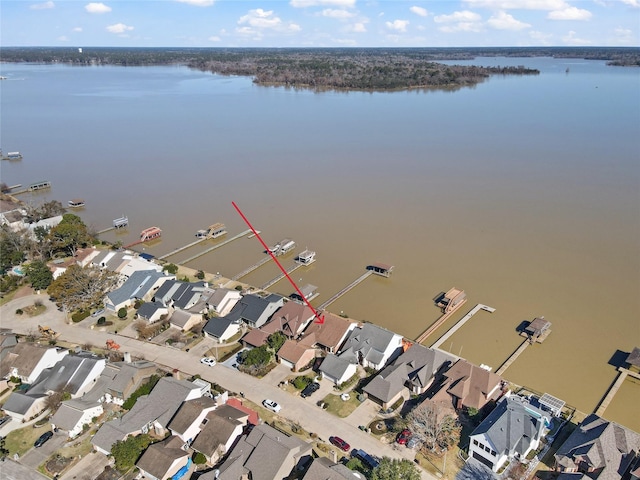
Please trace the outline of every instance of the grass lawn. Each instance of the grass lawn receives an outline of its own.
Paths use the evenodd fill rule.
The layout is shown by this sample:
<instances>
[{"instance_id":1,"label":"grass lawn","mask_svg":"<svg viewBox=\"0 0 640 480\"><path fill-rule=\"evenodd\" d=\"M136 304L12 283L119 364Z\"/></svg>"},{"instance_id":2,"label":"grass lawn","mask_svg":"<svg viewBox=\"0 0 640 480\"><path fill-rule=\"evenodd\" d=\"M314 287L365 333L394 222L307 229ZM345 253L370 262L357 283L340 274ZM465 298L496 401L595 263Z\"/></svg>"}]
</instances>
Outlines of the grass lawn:
<instances>
[{"instance_id":1,"label":"grass lawn","mask_svg":"<svg viewBox=\"0 0 640 480\"><path fill-rule=\"evenodd\" d=\"M11 432L6 436L5 447L9 452L10 457L15 453L21 456L33 447L34 443L38 438L41 435L46 431L51 430L51 425L48 423L40 428L35 428L32 426L28 426Z\"/></svg>"},{"instance_id":2,"label":"grass lawn","mask_svg":"<svg viewBox=\"0 0 640 480\"><path fill-rule=\"evenodd\" d=\"M30 305L23 308L22 309L26 315L27 314L30 317L34 317L39 315L45 312L47 308L47 307L43 305L36 305L35 303L32 305Z\"/></svg>"},{"instance_id":3,"label":"grass lawn","mask_svg":"<svg viewBox=\"0 0 640 480\"><path fill-rule=\"evenodd\" d=\"M341 418L344 418L351 414L361 403L357 400L357 396L355 392L350 392L350 400L343 401L339 395L328 394L323 400L327 405L327 411Z\"/></svg>"},{"instance_id":4,"label":"grass lawn","mask_svg":"<svg viewBox=\"0 0 640 480\"><path fill-rule=\"evenodd\" d=\"M456 446L446 454L446 466L445 463L445 455L439 457L435 455L426 455L421 452L416 453L416 459L421 467L433 475L440 478L445 478L449 480L454 480L459 470L464 466L464 462L458 457L458 449ZM444 475L442 475L442 470L446 471Z\"/></svg>"},{"instance_id":5,"label":"grass lawn","mask_svg":"<svg viewBox=\"0 0 640 480\"><path fill-rule=\"evenodd\" d=\"M219 361L224 361L225 357L239 347L239 344L235 343L234 344L216 347L210 349L206 352L205 356L210 356L214 357Z\"/></svg>"}]
</instances>

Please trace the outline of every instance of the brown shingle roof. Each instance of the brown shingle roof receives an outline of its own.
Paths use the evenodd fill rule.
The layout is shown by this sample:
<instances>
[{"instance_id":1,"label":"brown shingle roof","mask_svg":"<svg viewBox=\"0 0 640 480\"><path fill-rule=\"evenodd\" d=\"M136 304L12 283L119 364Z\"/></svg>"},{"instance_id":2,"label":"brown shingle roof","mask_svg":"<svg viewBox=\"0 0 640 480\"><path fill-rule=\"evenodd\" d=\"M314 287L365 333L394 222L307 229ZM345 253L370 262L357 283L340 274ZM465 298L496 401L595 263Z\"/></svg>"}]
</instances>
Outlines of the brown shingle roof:
<instances>
[{"instance_id":1,"label":"brown shingle roof","mask_svg":"<svg viewBox=\"0 0 640 480\"><path fill-rule=\"evenodd\" d=\"M277 331L281 331L286 335L291 337L299 334L307 323L314 317L313 311L305 305L294 302L288 302L276 312L270 322L262 326L261 329L269 334L271 334Z\"/></svg>"},{"instance_id":2,"label":"brown shingle roof","mask_svg":"<svg viewBox=\"0 0 640 480\"><path fill-rule=\"evenodd\" d=\"M246 343L255 347L259 347L267 342L267 337L270 335L263 330L255 328L257 329L253 329L243 336L241 340Z\"/></svg>"},{"instance_id":3,"label":"brown shingle roof","mask_svg":"<svg viewBox=\"0 0 640 480\"><path fill-rule=\"evenodd\" d=\"M179 438L174 436L166 440L150 445L138 461L136 465L141 469L158 478L162 478L169 473L170 468L176 460L183 458L187 461L189 455L186 451L182 450L182 442Z\"/></svg>"},{"instance_id":4,"label":"brown shingle roof","mask_svg":"<svg viewBox=\"0 0 640 480\"><path fill-rule=\"evenodd\" d=\"M218 448L225 445L236 428L243 424L238 420L225 416L221 416L217 410L209 413L206 417L207 422L198 435L192 445L193 448L209 457L213 457Z\"/></svg>"},{"instance_id":5,"label":"brown shingle roof","mask_svg":"<svg viewBox=\"0 0 640 480\"><path fill-rule=\"evenodd\" d=\"M352 325L352 322L329 312L322 312L321 315L324 315L324 323L320 325L317 321L313 321L306 330L302 341L306 344L309 343L303 340L315 334L315 343L322 345L323 347L330 348L337 350L346 334Z\"/></svg>"},{"instance_id":6,"label":"brown shingle roof","mask_svg":"<svg viewBox=\"0 0 640 480\"><path fill-rule=\"evenodd\" d=\"M296 364L308 350L316 350L312 348L299 343L293 340L287 340L277 352L277 356L292 363Z\"/></svg>"},{"instance_id":7,"label":"brown shingle roof","mask_svg":"<svg viewBox=\"0 0 640 480\"><path fill-rule=\"evenodd\" d=\"M179 409L168 425L169 428L181 434L185 433L202 412L204 410L210 408L214 408L216 405L215 401L207 397L201 397L184 402Z\"/></svg>"},{"instance_id":8,"label":"brown shingle roof","mask_svg":"<svg viewBox=\"0 0 640 480\"><path fill-rule=\"evenodd\" d=\"M11 352L12 355L16 355L12 363L12 367L18 370L19 375L28 376L32 373L34 369L38 364L43 356L50 348L38 346L28 343L18 343Z\"/></svg>"},{"instance_id":9,"label":"brown shingle roof","mask_svg":"<svg viewBox=\"0 0 640 480\"><path fill-rule=\"evenodd\" d=\"M470 363L465 360L460 359L444 374L447 378L447 392L461 399L462 403L466 407L470 407L478 409L482 408L489 400L488 395L494 388L500 384L502 378L494 373L486 370Z\"/></svg>"}]
</instances>

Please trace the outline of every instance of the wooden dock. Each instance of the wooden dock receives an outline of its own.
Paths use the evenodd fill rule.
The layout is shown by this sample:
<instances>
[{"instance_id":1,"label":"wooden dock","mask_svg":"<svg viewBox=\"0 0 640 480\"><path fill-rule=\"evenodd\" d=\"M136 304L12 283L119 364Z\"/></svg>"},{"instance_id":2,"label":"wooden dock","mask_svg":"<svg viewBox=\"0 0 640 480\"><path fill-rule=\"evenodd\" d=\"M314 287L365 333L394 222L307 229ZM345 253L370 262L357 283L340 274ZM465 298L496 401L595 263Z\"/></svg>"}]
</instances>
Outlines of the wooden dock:
<instances>
[{"instance_id":1,"label":"wooden dock","mask_svg":"<svg viewBox=\"0 0 640 480\"><path fill-rule=\"evenodd\" d=\"M168 253L158 257L159 260L163 260L178 253L183 251L196 245L202 242L208 238L209 237L202 237L188 244L173 250Z\"/></svg>"},{"instance_id":2,"label":"wooden dock","mask_svg":"<svg viewBox=\"0 0 640 480\"><path fill-rule=\"evenodd\" d=\"M282 274L280 274L264 284L260 287L263 291L267 289L284 278L285 278L285 275L281 273ZM304 265L305 264L296 263L295 264L287 269L286 270L287 274L291 274L292 273L296 270Z\"/></svg>"},{"instance_id":3,"label":"wooden dock","mask_svg":"<svg viewBox=\"0 0 640 480\"><path fill-rule=\"evenodd\" d=\"M525 339L521 344L507 359L495 372L498 375L502 375L509 367L527 348L531 343L529 339Z\"/></svg>"},{"instance_id":4,"label":"wooden dock","mask_svg":"<svg viewBox=\"0 0 640 480\"><path fill-rule=\"evenodd\" d=\"M183 265L192 261L219 248L228 244L248 234L252 230L248 229L216 245L209 248L186 259L180 262L173 262L175 263Z\"/></svg>"},{"instance_id":5,"label":"wooden dock","mask_svg":"<svg viewBox=\"0 0 640 480\"><path fill-rule=\"evenodd\" d=\"M98 231L97 234L99 235L110 231L115 229L116 228L112 226Z\"/></svg>"},{"instance_id":6,"label":"wooden dock","mask_svg":"<svg viewBox=\"0 0 640 480\"><path fill-rule=\"evenodd\" d=\"M316 310L322 310L342 296L354 288L362 282L371 275L373 274L373 270L367 270L365 273L348 285L341 290L326 301L321 304Z\"/></svg>"},{"instance_id":7,"label":"wooden dock","mask_svg":"<svg viewBox=\"0 0 640 480\"><path fill-rule=\"evenodd\" d=\"M599 404L596 409L594 413L599 416L602 417L606 409L613 399L615 395L624 382L627 376L631 376L637 379L640 379L640 375L627 369L623 367L618 367L619 372L618 375L610 387L608 391Z\"/></svg>"},{"instance_id":8,"label":"wooden dock","mask_svg":"<svg viewBox=\"0 0 640 480\"><path fill-rule=\"evenodd\" d=\"M271 257L268 255L263 258L254 264L248 267L244 270L230 279L233 281L236 281L241 278L245 276L267 263L271 260Z\"/></svg>"},{"instance_id":9,"label":"wooden dock","mask_svg":"<svg viewBox=\"0 0 640 480\"><path fill-rule=\"evenodd\" d=\"M438 348L468 321L469 319L479 311L482 310L492 313L496 310L491 307L487 306L483 304L477 304L474 308L470 310L467 314L452 327L439 339L430 347L433 348Z\"/></svg>"},{"instance_id":10,"label":"wooden dock","mask_svg":"<svg viewBox=\"0 0 640 480\"><path fill-rule=\"evenodd\" d=\"M430 326L421 334L415 339L415 343L421 343L450 318L460 307L466 303L467 299L464 298L447 312L442 315Z\"/></svg>"}]
</instances>

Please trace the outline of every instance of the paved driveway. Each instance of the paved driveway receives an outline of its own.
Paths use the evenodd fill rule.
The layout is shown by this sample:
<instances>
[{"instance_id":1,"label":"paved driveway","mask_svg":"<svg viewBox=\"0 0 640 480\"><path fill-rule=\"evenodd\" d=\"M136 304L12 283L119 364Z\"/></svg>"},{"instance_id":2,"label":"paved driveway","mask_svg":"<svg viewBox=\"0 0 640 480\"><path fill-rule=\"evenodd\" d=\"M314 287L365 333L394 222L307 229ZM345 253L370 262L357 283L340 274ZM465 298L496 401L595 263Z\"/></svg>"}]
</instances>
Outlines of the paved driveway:
<instances>
[{"instance_id":1,"label":"paved driveway","mask_svg":"<svg viewBox=\"0 0 640 480\"><path fill-rule=\"evenodd\" d=\"M36 468L47 460L53 453L59 449L66 443L67 435L62 433L54 433L54 436L42 446L38 448L32 448L18 460L19 462L24 465L28 466L32 468Z\"/></svg>"},{"instance_id":2,"label":"paved driveway","mask_svg":"<svg viewBox=\"0 0 640 480\"><path fill-rule=\"evenodd\" d=\"M371 454L396 458L414 459L414 452L408 449L395 449L390 445L383 444L374 437L360 430L355 426L317 407L313 396L308 401L293 396L273 385L245 374L239 374L236 370L221 364L211 367L201 364L197 355L121 336L89 329L66 322L65 315L56 308L48 299L46 295L34 295L13 300L0 308L3 328L12 328L16 333L27 333L39 324L48 325L61 334L61 339L82 345L89 341L95 345L105 345L106 339L113 339L122 346L120 351L130 353L171 369L178 369L188 375L198 374L207 381L221 385L233 392L244 391L245 397L257 404L261 404L263 398L269 398L283 405L281 415L304 426L309 432L313 432L326 442L331 435L339 436L356 448L360 448ZM37 298L48 308L42 315L31 318L15 316L15 310L32 304ZM434 478L423 471L423 478Z\"/></svg>"},{"instance_id":3,"label":"paved driveway","mask_svg":"<svg viewBox=\"0 0 640 480\"><path fill-rule=\"evenodd\" d=\"M10 459L7 459L0 463L0 475L3 480L47 480L49 478L33 470Z\"/></svg>"}]
</instances>

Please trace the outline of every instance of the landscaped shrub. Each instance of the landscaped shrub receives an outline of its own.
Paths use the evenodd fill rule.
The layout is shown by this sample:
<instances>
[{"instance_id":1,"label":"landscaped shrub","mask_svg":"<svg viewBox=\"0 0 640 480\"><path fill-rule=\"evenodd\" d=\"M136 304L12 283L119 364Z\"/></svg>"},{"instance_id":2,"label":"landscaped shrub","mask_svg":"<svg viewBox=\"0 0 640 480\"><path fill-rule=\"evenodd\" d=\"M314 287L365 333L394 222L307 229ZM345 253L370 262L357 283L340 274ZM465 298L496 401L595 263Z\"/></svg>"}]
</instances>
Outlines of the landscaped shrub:
<instances>
[{"instance_id":1,"label":"landscaped shrub","mask_svg":"<svg viewBox=\"0 0 640 480\"><path fill-rule=\"evenodd\" d=\"M16 315L22 315L24 313L22 309L16 309L16 312L15 310Z\"/></svg>"},{"instance_id":2,"label":"landscaped shrub","mask_svg":"<svg viewBox=\"0 0 640 480\"><path fill-rule=\"evenodd\" d=\"M123 319L127 316L127 309L124 307L123 307L119 309L117 313L118 318Z\"/></svg>"},{"instance_id":3,"label":"landscaped shrub","mask_svg":"<svg viewBox=\"0 0 640 480\"><path fill-rule=\"evenodd\" d=\"M158 375L152 375L149 379L136 390L132 393L130 397L123 403L122 408L128 410L130 410L135 404L139 396L148 395L159 380Z\"/></svg>"},{"instance_id":4,"label":"landscaped shrub","mask_svg":"<svg viewBox=\"0 0 640 480\"><path fill-rule=\"evenodd\" d=\"M295 388L299 390L303 390L306 386L313 382L313 379L310 378L306 376L298 376L292 382Z\"/></svg>"},{"instance_id":5,"label":"landscaped shrub","mask_svg":"<svg viewBox=\"0 0 640 480\"><path fill-rule=\"evenodd\" d=\"M136 310L140 308L144 303L144 301L140 299L136 299L136 301L134 303L134 307Z\"/></svg>"},{"instance_id":6,"label":"landscaped shrub","mask_svg":"<svg viewBox=\"0 0 640 480\"><path fill-rule=\"evenodd\" d=\"M89 310L83 310L75 312L74 312L71 317L72 321L75 323L77 323L83 320L89 316L90 312Z\"/></svg>"},{"instance_id":7,"label":"landscaped shrub","mask_svg":"<svg viewBox=\"0 0 640 480\"><path fill-rule=\"evenodd\" d=\"M201 270L200 270L196 273L195 277L200 280L204 280L205 276L205 273Z\"/></svg>"},{"instance_id":8,"label":"landscaped shrub","mask_svg":"<svg viewBox=\"0 0 640 480\"><path fill-rule=\"evenodd\" d=\"M102 316L104 317L100 317L97 321L97 325L104 325L106 322L106 317Z\"/></svg>"},{"instance_id":9,"label":"landscaped shrub","mask_svg":"<svg viewBox=\"0 0 640 480\"><path fill-rule=\"evenodd\" d=\"M205 455L200 452L195 452L194 456L193 457L193 463L197 465L201 465L206 463L206 459Z\"/></svg>"}]
</instances>

